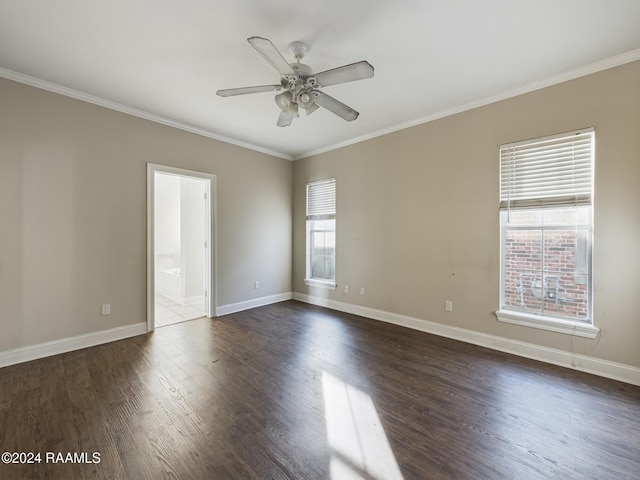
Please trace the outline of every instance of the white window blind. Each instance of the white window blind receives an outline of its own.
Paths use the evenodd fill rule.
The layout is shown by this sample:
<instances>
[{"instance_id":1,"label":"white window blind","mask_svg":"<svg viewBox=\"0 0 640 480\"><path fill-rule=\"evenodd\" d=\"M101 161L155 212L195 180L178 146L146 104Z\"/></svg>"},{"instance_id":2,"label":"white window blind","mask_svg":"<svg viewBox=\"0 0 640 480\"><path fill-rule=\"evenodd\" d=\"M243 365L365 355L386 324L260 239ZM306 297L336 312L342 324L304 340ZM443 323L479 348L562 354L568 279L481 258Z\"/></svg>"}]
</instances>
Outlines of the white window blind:
<instances>
[{"instance_id":1,"label":"white window blind","mask_svg":"<svg viewBox=\"0 0 640 480\"><path fill-rule=\"evenodd\" d=\"M592 204L592 180L594 132L591 128L543 138L500 146L500 209L535 208L544 206L587 205Z\"/></svg>"},{"instance_id":2,"label":"white window blind","mask_svg":"<svg viewBox=\"0 0 640 480\"><path fill-rule=\"evenodd\" d=\"M318 220L335 218L336 208L336 183L334 178L307 184L307 212L306 216L307 220Z\"/></svg>"}]
</instances>

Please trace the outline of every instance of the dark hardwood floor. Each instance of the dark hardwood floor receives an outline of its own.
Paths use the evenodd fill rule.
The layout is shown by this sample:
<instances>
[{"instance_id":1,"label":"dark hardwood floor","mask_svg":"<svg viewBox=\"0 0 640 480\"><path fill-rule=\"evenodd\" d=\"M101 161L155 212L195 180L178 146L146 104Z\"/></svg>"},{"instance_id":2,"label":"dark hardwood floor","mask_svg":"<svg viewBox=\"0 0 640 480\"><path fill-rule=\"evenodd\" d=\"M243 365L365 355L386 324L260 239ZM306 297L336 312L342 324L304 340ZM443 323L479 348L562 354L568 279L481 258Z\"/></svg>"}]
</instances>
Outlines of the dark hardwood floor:
<instances>
[{"instance_id":1,"label":"dark hardwood floor","mask_svg":"<svg viewBox=\"0 0 640 480\"><path fill-rule=\"evenodd\" d=\"M0 479L269 479L394 480L425 479L640 479L640 388L355 316L290 301L210 320L201 319L162 328L152 334L0 369L0 452L40 452L41 464L0 464ZM77 454L78 463L60 461L69 452Z\"/></svg>"}]
</instances>

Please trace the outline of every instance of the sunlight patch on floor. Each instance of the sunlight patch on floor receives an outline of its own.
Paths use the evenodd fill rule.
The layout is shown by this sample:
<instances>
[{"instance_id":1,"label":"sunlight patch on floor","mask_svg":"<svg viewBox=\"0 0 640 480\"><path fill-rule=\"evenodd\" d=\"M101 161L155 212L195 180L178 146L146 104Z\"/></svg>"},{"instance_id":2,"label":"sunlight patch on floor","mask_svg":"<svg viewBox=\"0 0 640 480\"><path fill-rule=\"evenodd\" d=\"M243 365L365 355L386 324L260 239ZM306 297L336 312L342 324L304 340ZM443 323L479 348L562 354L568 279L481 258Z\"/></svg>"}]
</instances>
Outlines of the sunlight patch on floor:
<instances>
[{"instance_id":1,"label":"sunlight patch on floor","mask_svg":"<svg viewBox=\"0 0 640 480\"><path fill-rule=\"evenodd\" d=\"M332 450L332 455L330 467L331 480L403 480L403 478L372 400L369 395L326 372L323 372L322 381L328 442Z\"/></svg>"}]
</instances>

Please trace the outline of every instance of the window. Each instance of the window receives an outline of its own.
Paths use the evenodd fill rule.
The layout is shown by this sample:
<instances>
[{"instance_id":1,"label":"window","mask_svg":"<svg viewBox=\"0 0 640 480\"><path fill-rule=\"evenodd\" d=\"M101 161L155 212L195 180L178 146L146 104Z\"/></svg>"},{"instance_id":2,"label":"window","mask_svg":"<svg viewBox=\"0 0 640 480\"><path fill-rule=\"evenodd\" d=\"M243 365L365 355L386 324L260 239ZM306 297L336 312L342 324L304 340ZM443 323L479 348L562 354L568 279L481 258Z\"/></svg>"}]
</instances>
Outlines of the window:
<instances>
[{"instance_id":1,"label":"window","mask_svg":"<svg viewBox=\"0 0 640 480\"><path fill-rule=\"evenodd\" d=\"M592 326L592 279L591 264L593 159L594 129L589 129L500 146L501 289L500 308L497 314L499 320L539 328L593 338L599 330Z\"/></svg>"},{"instance_id":2,"label":"window","mask_svg":"<svg viewBox=\"0 0 640 480\"><path fill-rule=\"evenodd\" d=\"M306 194L307 198L306 220L307 225L306 284L335 288L335 267L336 251L335 247L336 233L336 184L335 179L328 179L307 184Z\"/></svg>"}]
</instances>

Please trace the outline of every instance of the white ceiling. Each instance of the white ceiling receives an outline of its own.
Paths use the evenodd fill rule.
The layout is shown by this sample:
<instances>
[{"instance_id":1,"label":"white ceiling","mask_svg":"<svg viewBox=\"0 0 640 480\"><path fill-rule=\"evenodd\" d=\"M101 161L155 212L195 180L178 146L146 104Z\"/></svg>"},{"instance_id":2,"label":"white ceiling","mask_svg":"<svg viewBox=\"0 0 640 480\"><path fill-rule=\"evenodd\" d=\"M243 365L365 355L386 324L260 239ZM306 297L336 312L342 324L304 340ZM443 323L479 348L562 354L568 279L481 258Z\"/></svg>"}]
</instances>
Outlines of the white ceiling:
<instances>
[{"instance_id":1,"label":"white ceiling","mask_svg":"<svg viewBox=\"0 0 640 480\"><path fill-rule=\"evenodd\" d=\"M0 0L0 76L11 78L290 159L324 151L608 67L640 59L640 0L135 0ZM317 72L366 59L375 67L375 78L328 87L324 91L359 111L361 117L349 123L321 108L311 116L297 118L289 128L276 127L278 112L273 92L226 98L215 96L218 89L279 83L279 76L245 40L254 35L269 38L290 62L287 45L296 39L310 43L311 49L304 61Z\"/></svg>"}]
</instances>

